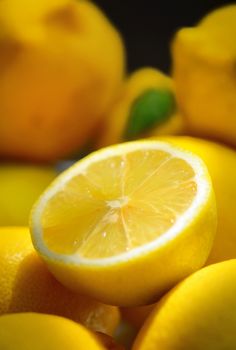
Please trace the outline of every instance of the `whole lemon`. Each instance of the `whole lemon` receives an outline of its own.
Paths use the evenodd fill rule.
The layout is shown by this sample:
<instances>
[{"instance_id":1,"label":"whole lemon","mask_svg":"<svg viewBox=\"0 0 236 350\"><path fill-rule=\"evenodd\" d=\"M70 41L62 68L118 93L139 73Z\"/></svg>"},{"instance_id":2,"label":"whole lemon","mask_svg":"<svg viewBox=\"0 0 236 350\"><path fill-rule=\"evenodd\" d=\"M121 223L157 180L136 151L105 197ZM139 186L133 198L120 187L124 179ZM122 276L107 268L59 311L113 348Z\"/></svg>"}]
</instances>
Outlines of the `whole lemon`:
<instances>
[{"instance_id":1,"label":"whole lemon","mask_svg":"<svg viewBox=\"0 0 236 350\"><path fill-rule=\"evenodd\" d=\"M105 348L95 335L84 327L68 319L56 316L33 313L21 313L19 314L14 314L2 316L0 318L0 348L6 350L28 350L32 349L39 350L63 350L67 349L74 350L84 349L95 350L105 350Z\"/></svg>"},{"instance_id":2,"label":"whole lemon","mask_svg":"<svg viewBox=\"0 0 236 350\"><path fill-rule=\"evenodd\" d=\"M207 16L195 27L182 29L177 32L172 46L173 66L173 75L175 83L178 103L189 130L194 135L211 137L236 146L236 78L235 74L236 44L235 38L236 34L236 5L231 5L215 10Z\"/></svg>"},{"instance_id":3,"label":"whole lemon","mask_svg":"<svg viewBox=\"0 0 236 350\"><path fill-rule=\"evenodd\" d=\"M30 312L37 312L57 315L66 317L78 322L93 330L103 332L111 335L114 331L119 322L120 318L118 308L102 304L89 297L78 295L68 290L55 280L37 254L32 245L28 228L24 227L2 227L0 230L0 315L9 313Z\"/></svg>"},{"instance_id":4,"label":"whole lemon","mask_svg":"<svg viewBox=\"0 0 236 350\"><path fill-rule=\"evenodd\" d=\"M56 176L57 172L52 166L29 165L25 164L7 164L1 163L0 166L0 226L28 225L28 219L31 208L36 200L39 196Z\"/></svg>"},{"instance_id":5,"label":"whole lemon","mask_svg":"<svg viewBox=\"0 0 236 350\"><path fill-rule=\"evenodd\" d=\"M194 153L201 157L207 166L210 175L212 180L213 186L215 192L218 216L217 232L210 255L208 259L208 263L212 263L222 261L228 259L236 258L236 222L235 218L236 208L236 151L217 143L197 138L177 136L171 136L164 139L177 146L181 147Z\"/></svg>"},{"instance_id":6,"label":"whole lemon","mask_svg":"<svg viewBox=\"0 0 236 350\"><path fill-rule=\"evenodd\" d=\"M113 102L122 81L124 68L124 49L120 35L100 10L88 0L41 0L36 2L29 0L3 0L0 4L0 104L1 125L0 130L0 156L34 160L53 160L61 158L70 154L86 143L93 132L96 124L106 112Z\"/></svg>"},{"instance_id":7,"label":"whole lemon","mask_svg":"<svg viewBox=\"0 0 236 350\"><path fill-rule=\"evenodd\" d=\"M147 320L138 336L132 349L135 350L154 350L158 349L167 350L232 350L236 349L236 334L235 330L236 318L235 307L236 309L236 259L208 266L198 271L189 277L177 286L162 299Z\"/></svg>"}]
</instances>

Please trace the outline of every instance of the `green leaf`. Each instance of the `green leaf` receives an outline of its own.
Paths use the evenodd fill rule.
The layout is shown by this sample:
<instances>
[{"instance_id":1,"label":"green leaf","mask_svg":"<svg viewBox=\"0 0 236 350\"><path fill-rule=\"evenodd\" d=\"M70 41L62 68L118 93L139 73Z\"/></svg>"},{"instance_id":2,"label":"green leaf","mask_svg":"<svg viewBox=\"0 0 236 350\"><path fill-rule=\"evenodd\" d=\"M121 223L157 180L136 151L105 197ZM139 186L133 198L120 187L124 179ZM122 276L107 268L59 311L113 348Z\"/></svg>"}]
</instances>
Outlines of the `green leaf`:
<instances>
[{"instance_id":1,"label":"green leaf","mask_svg":"<svg viewBox=\"0 0 236 350\"><path fill-rule=\"evenodd\" d=\"M153 127L160 125L165 122L170 118L174 111L176 107L174 95L171 91L158 89L151 89L146 91L135 100L131 108L130 113L127 124L124 134L124 139L128 140L136 138L144 133Z\"/></svg>"}]
</instances>

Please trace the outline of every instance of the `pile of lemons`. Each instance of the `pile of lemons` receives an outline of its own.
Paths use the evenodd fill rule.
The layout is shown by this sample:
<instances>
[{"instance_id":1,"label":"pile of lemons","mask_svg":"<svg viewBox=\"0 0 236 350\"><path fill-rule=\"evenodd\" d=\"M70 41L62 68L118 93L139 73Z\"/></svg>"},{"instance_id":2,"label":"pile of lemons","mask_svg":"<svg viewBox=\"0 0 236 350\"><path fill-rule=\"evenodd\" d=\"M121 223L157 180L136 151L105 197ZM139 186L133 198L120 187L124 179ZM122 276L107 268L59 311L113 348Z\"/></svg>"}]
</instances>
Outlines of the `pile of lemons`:
<instances>
[{"instance_id":1,"label":"pile of lemons","mask_svg":"<svg viewBox=\"0 0 236 350\"><path fill-rule=\"evenodd\" d=\"M154 68L144 67L129 75L125 71L125 51L121 36L98 7L88 0L42 0L34 3L29 0L1 0L0 5L0 288L0 348L8 350L24 349L154 350L158 349L169 350L234 350L236 346L235 322L236 294L236 155L236 136L235 63L236 5L227 6L210 13L194 27L179 30L172 41L172 73L170 77Z\"/></svg>"}]
</instances>

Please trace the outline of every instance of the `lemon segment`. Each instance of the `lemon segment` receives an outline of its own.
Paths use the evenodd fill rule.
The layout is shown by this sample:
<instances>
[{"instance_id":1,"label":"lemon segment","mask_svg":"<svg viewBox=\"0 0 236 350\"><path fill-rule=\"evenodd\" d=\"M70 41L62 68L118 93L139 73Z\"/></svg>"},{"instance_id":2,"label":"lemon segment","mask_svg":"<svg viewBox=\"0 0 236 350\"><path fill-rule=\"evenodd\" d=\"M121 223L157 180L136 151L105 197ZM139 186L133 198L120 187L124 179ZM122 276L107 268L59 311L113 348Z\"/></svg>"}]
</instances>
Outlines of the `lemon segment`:
<instances>
[{"instance_id":1,"label":"lemon segment","mask_svg":"<svg viewBox=\"0 0 236 350\"><path fill-rule=\"evenodd\" d=\"M124 273L124 278L130 267L134 268L139 258L145 262L139 265L146 272L147 264L155 264L159 261L158 252L173 244L180 239L187 240L187 245L192 245L190 236L195 235L198 241L194 250L203 249L195 257L192 250L182 246L176 249L175 255L186 249L187 254L186 259L174 262L176 265L171 274L171 255L169 260L170 275L180 268L177 279L195 269L204 263L209 253L214 235L216 223L214 201L210 178L204 165L199 159L190 153L182 151L164 142L150 141L137 141L110 147L94 153L82 160L60 175L40 198L32 212L31 227L33 242L38 251L46 261L54 274L68 286L67 278L72 279L69 286L87 293L92 293L97 299L120 305L120 301L114 300L111 292L110 298L103 299L102 292L99 296L88 288L83 288L83 278L88 279L93 270L100 274L112 274L118 289L123 287L119 286L119 279L111 269L119 267L119 273ZM173 284L168 279L173 277L168 276L167 281L160 281L162 286L152 286L152 297ZM146 292L136 290L135 294L146 294ZM148 283L155 284L157 276ZM72 274L65 273L64 268L69 269ZM66 277L66 281L60 278L61 274ZM148 263L149 255L153 258ZM192 233L187 232L191 226ZM83 277L79 274L83 269Z\"/></svg>"}]
</instances>

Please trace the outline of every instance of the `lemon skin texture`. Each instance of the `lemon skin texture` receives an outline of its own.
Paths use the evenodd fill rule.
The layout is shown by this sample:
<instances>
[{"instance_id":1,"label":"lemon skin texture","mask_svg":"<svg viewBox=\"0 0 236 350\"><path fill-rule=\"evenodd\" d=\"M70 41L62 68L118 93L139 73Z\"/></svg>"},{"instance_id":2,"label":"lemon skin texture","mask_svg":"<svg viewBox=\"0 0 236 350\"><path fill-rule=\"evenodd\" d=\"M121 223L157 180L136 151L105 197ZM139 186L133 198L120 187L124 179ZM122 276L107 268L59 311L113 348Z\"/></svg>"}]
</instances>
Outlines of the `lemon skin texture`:
<instances>
[{"instance_id":1,"label":"lemon skin texture","mask_svg":"<svg viewBox=\"0 0 236 350\"><path fill-rule=\"evenodd\" d=\"M229 259L236 258L236 223L235 219L236 205L236 185L235 181L236 175L236 153L234 150L214 142L191 137L173 136L164 139L176 145L192 152L201 157L207 166L213 185L216 198L218 222L217 225L217 232L210 255L207 262L208 264L223 261Z\"/></svg>"},{"instance_id":2,"label":"lemon skin texture","mask_svg":"<svg viewBox=\"0 0 236 350\"><path fill-rule=\"evenodd\" d=\"M1 73L0 92L0 113L1 117L0 140L0 156L7 159L11 158L38 161L51 161L61 159L77 151L87 142L94 131L96 125L113 103L122 82L124 73L124 50L121 37L99 8L90 1L64 0L44 0L36 3L29 0L3 0L0 5L0 29L1 33L0 46L0 69Z\"/></svg>"},{"instance_id":3,"label":"lemon skin texture","mask_svg":"<svg viewBox=\"0 0 236 350\"><path fill-rule=\"evenodd\" d=\"M236 336L235 329L236 317L235 313L236 301L235 297L236 289L236 260L232 259L227 261L208 266L198 271L186 279L165 296L158 304L144 325L134 344L132 350L152 350L156 349L171 350L183 350L187 349L198 350L233 350L236 346Z\"/></svg>"},{"instance_id":4,"label":"lemon skin texture","mask_svg":"<svg viewBox=\"0 0 236 350\"><path fill-rule=\"evenodd\" d=\"M185 121L188 132L195 136L206 137L223 142L230 145L236 146L236 81L234 72L236 53L236 44L234 39L236 34L236 5L232 5L220 8L207 15L196 27L180 29L177 33L172 44L173 72L173 77L176 89L176 95L179 107Z\"/></svg>"},{"instance_id":5,"label":"lemon skin texture","mask_svg":"<svg viewBox=\"0 0 236 350\"><path fill-rule=\"evenodd\" d=\"M30 211L34 203L40 195L50 183L57 175L56 170L51 166L34 165L24 164L8 164L2 163L0 166L0 226L21 226L28 225Z\"/></svg>"},{"instance_id":6,"label":"lemon skin texture","mask_svg":"<svg viewBox=\"0 0 236 350\"><path fill-rule=\"evenodd\" d=\"M81 296L70 291L60 284L50 273L33 248L28 228L24 227L2 227L0 230L0 315L4 314L24 312L34 312L52 314L66 317L80 323L93 330L98 331L112 335L118 324L120 319L120 315L117 308L105 305L85 296Z\"/></svg>"},{"instance_id":7,"label":"lemon skin texture","mask_svg":"<svg viewBox=\"0 0 236 350\"><path fill-rule=\"evenodd\" d=\"M43 350L47 349L54 350L63 350L67 349L74 350L82 349L97 350L105 350L105 349L93 333L88 330L84 327L68 319L56 316L33 313L21 313L19 314L13 314L2 316L0 318L0 348L6 350L28 350L32 349L39 350Z\"/></svg>"}]
</instances>

